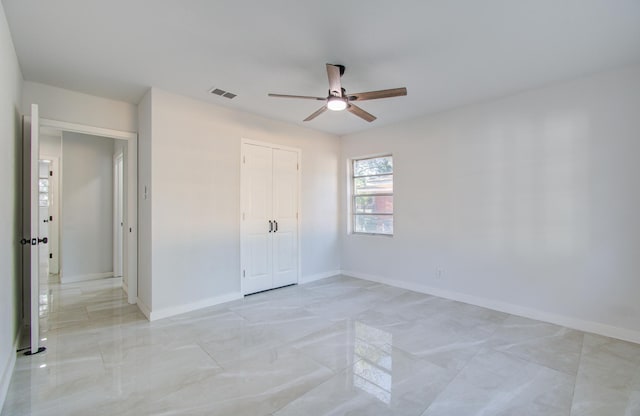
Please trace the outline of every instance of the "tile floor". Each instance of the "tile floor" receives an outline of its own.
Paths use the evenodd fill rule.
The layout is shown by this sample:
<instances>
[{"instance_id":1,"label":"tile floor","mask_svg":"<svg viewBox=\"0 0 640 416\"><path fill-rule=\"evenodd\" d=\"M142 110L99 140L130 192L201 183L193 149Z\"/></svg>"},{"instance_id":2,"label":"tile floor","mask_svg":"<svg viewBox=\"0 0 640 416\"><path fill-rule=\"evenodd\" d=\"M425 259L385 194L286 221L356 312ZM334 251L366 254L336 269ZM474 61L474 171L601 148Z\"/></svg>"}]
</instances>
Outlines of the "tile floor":
<instances>
[{"instance_id":1,"label":"tile floor","mask_svg":"<svg viewBox=\"0 0 640 416\"><path fill-rule=\"evenodd\" d=\"M438 415L580 415L625 416L640 415L640 346L465 304L348 277L336 277L301 286L294 286L251 296L241 300L149 324L134 306L128 305L116 279L65 285L49 284L43 287L42 324L47 352L33 357L19 356L2 416L17 415L397 415L433 416Z\"/></svg>"}]
</instances>

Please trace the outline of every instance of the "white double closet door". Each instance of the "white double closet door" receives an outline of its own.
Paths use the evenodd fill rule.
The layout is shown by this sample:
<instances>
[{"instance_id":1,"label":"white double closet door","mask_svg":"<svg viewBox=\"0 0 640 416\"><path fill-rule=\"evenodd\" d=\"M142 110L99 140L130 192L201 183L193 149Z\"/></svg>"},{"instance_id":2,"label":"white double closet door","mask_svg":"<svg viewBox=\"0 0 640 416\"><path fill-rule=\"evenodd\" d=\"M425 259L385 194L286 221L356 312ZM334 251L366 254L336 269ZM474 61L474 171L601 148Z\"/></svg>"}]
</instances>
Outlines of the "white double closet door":
<instances>
[{"instance_id":1,"label":"white double closet door","mask_svg":"<svg viewBox=\"0 0 640 416\"><path fill-rule=\"evenodd\" d=\"M299 203L299 167L300 151L271 145L245 141L242 144L241 185L241 273L243 295L297 283L299 266L298 261L299 240L298 231Z\"/></svg>"}]
</instances>

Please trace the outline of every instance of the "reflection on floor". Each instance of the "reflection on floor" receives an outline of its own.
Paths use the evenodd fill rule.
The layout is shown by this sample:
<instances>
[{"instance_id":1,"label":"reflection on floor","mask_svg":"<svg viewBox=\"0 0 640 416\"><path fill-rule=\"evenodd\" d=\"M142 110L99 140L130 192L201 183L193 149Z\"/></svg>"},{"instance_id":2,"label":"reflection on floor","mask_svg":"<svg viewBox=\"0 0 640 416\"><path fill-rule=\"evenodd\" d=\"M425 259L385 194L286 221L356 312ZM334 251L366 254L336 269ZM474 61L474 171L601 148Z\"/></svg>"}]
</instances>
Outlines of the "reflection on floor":
<instances>
[{"instance_id":1,"label":"reflection on floor","mask_svg":"<svg viewBox=\"0 0 640 416\"><path fill-rule=\"evenodd\" d=\"M32 357L19 356L2 416L13 415L337 415L348 414L371 415L640 415L640 346L439 298L348 277L339 277L263 293L237 301L149 324L134 306L128 305L116 279L63 285L52 283L45 290L47 302L41 311L45 354Z\"/></svg>"}]
</instances>

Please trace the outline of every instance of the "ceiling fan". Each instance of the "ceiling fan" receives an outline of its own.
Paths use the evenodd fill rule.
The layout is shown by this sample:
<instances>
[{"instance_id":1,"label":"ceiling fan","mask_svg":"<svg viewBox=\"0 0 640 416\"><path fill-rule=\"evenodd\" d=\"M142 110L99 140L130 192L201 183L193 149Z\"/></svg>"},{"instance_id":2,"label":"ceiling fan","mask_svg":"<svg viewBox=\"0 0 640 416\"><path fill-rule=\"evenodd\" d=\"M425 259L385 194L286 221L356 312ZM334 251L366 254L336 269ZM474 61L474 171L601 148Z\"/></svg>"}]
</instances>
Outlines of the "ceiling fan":
<instances>
[{"instance_id":1,"label":"ceiling fan","mask_svg":"<svg viewBox=\"0 0 640 416\"><path fill-rule=\"evenodd\" d=\"M369 122L375 121L376 117L357 106L352 102L408 95L405 87L392 89L364 92L352 94L347 94L345 89L341 85L341 77L345 71L345 66L341 65L326 64L329 83L329 91L327 97L302 96L296 95L275 94L269 93L268 96L272 97L310 99L312 100L325 101L325 105L303 120L308 121L312 120L327 110L339 111L346 110L355 115Z\"/></svg>"}]
</instances>

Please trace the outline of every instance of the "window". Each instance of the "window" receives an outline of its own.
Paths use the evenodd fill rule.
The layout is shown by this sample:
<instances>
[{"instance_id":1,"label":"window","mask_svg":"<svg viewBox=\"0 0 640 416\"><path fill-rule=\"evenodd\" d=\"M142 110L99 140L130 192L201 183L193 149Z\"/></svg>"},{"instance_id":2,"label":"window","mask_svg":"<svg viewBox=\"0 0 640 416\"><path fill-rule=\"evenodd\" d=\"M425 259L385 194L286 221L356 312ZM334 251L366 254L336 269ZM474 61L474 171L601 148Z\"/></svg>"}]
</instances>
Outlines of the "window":
<instances>
[{"instance_id":1,"label":"window","mask_svg":"<svg viewBox=\"0 0 640 416\"><path fill-rule=\"evenodd\" d=\"M393 235L393 166L392 155L362 159L356 159L352 161L352 212L353 216L352 231L358 233Z\"/></svg>"}]
</instances>

